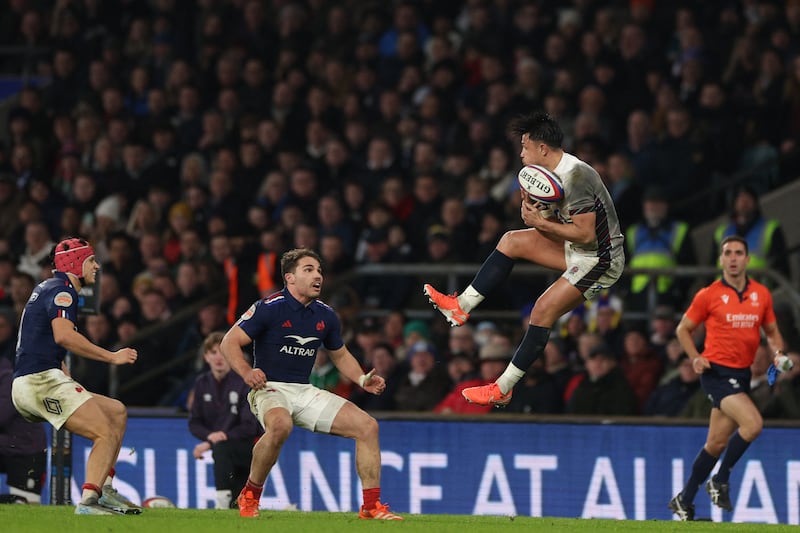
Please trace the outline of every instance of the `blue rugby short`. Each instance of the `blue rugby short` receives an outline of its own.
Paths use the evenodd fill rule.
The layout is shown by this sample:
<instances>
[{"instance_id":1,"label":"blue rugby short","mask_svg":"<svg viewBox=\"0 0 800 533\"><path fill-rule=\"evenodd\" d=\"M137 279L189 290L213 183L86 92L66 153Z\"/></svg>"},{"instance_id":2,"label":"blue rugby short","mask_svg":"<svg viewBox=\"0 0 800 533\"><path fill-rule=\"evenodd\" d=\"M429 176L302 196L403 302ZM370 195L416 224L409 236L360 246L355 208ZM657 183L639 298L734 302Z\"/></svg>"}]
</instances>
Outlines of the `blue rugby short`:
<instances>
[{"instance_id":1,"label":"blue rugby short","mask_svg":"<svg viewBox=\"0 0 800 533\"><path fill-rule=\"evenodd\" d=\"M701 376L701 385L704 391L712 402L714 407L719 408L722 400L727 396L739 393L749 393L750 389L751 371L749 367L743 368L733 368L713 363L711 363L711 368L706 370Z\"/></svg>"}]
</instances>

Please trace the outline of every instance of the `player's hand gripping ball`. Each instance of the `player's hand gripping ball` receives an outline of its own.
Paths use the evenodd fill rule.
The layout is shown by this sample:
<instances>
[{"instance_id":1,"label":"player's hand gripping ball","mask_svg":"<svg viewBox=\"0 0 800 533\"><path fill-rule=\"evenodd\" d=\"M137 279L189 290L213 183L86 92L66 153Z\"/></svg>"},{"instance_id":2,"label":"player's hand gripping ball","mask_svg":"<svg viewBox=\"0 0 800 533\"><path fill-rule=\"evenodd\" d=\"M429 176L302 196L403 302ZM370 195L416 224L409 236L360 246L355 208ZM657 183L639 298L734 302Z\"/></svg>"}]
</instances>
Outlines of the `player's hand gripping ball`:
<instances>
[{"instance_id":1,"label":"player's hand gripping ball","mask_svg":"<svg viewBox=\"0 0 800 533\"><path fill-rule=\"evenodd\" d=\"M558 176L540 165L527 165L518 172L518 182L526 200L540 210L542 216L547 219L557 220L557 206L564 196L563 184Z\"/></svg>"},{"instance_id":2,"label":"player's hand gripping ball","mask_svg":"<svg viewBox=\"0 0 800 533\"><path fill-rule=\"evenodd\" d=\"M563 185L560 178L552 172L539 165L527 165L518 172L518 181L522 190L526 192L531 200L543 204L554 204L560 202L564 196L564 192Z\"/></svg>"}]
</instances>

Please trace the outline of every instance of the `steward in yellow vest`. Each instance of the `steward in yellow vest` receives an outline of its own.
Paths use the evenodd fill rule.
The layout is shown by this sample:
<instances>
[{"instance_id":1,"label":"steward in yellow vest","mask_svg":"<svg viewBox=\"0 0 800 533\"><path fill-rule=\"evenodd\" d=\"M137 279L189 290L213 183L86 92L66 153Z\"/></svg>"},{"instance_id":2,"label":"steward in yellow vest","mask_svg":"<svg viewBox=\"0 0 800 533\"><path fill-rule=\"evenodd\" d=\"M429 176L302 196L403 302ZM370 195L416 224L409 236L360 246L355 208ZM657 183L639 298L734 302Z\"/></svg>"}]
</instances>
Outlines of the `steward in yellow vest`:
<instances>
[{"instance_id":1,"label":"steward in yellow vest","mask_svg":"<svg viewBox=\"0 0 800 533\"><path fill-rule=\"evenodd\" d=\"M694 254L689 233L689 225L685 222L669 219L668 214L669 204L661 189L651 188L644 192L642 207L643 218L640 222L633 224L627 229L625 243L628 256L627 266L635 268L670 268L680 265L689 265L695 262ZM626 308L646 309L649 303L664 304L681 306L686 295L686 289L692 280L677 279L669 275L634 274L631 279ZM656 294L655 302L650 302L650 290L655 290Z\"/></svg>"}]
</instances>

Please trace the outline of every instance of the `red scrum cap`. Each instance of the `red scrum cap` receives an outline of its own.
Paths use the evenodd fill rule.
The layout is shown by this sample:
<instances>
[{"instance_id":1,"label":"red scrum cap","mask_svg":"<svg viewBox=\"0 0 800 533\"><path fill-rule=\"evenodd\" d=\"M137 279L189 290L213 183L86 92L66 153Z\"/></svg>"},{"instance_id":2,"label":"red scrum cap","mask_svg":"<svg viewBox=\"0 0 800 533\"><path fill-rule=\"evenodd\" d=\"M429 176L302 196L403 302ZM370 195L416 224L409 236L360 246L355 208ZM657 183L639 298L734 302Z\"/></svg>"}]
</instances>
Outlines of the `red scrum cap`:
<instances>
[{"instance_id":1,"label":"red scrum cap","mask_svg":"<svg viewBox=\"0 0 800 533\"><path fill-rule=\"evenodd\" d=\"M85 240L78 238L69 238L60 242L55 246L53 258L53 262L56 270L67 273L70 273L80 278L83 276L83 265L86 259L95 254L94 250Z\"/></svg>"}]
</instances>

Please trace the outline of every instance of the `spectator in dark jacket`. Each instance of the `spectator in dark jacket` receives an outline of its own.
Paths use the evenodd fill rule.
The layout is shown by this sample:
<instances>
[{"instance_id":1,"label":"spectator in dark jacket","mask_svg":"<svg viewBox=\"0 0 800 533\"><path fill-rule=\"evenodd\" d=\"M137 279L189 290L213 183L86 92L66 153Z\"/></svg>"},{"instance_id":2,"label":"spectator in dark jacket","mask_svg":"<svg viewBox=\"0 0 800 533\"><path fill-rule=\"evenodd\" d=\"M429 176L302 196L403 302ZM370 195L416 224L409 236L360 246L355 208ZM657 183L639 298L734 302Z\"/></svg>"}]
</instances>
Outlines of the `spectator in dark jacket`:
<instances>
[{"instance_id":1,"label":"spectator in dark jacket","mask_svg":"<svg viewBox=\"0 0 800 533\"><path fill-rule=\"evenodd\" d=\"M643 411L644 415L678 416L686 406L689 400L693 396L700 386L699 376L692 368L691 361L685 353L679 355L678 374L667 382L657 387L650 396L646 403Z\"/></svg>"},{"instance_id":2,"label":"spectator in dark jacket","mask_svg":"<svg viewBox=\"0 0 800 533\"><path fill-rule=\"evenodd\" d=\"M591 351L586 362L586 378L581 381L571 396L566 407L566 412L570 414L591 415L605 415L614 416L635 415L637 411L637 399L618 363L617 358L608 346L601 344Z\"/></svg>"},{"instance_id":3,"label":"spectator in dark jacket","mask_svg":"<svg viewBox=\"0 0 800 533\"><path fill-rule=\"evenodd\" d=\"M400 382L394 395L396 409L403 411L432 411L437 404L447 395L451 387L451 382L444 367L436 364L436 351L432 344L425 341L419 341L410 347L407 355L407 359L410 369Z\"/></svg>"},{"instance_id":4,"label":"spectator in dark jacket","mask_svg":"<svg viewBox=\"0 0 800 533\"><path fill-rule=\"evenodd\" d=\"M190 433L202 441L193 450L194 457L199 460L208 450L212 450L217 499L216 509L228 509L233 502L232 496L239 493L246 483L252 457L253 442L261 433L261 429L247 402L248 387L236 373L232 372L219 347L224 332L213 332L203 342L203 357L211 370L198 377L193 392L190 411L189 425Z\"/></svg>"}]
</instances>

